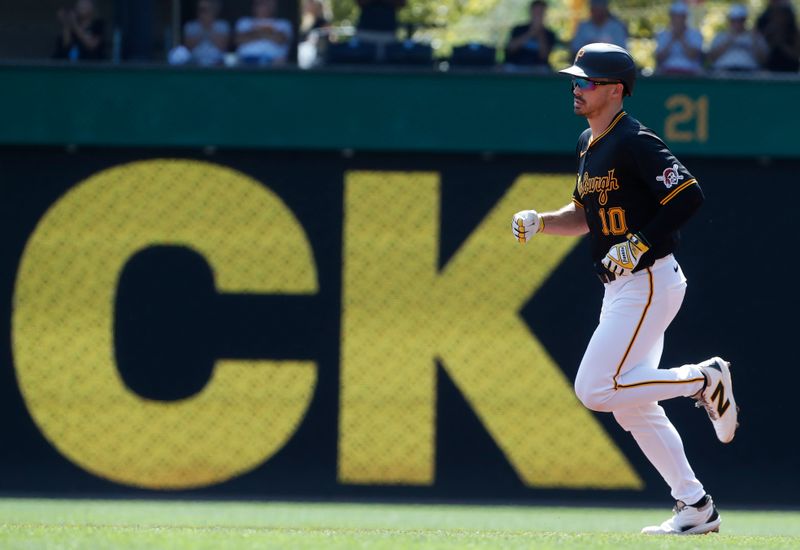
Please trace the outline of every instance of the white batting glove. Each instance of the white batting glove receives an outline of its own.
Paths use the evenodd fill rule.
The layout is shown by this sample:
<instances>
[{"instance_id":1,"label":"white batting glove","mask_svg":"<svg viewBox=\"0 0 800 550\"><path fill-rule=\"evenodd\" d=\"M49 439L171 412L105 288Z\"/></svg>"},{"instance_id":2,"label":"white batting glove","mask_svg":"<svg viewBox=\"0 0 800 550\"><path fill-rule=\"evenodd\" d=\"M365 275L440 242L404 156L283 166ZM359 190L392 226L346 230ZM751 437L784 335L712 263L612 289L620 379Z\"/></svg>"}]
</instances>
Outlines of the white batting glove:
<instances>
[{"instance_id":1,"label":"white batting glove","mask_svg":"<svg viewBox=\"0 0 800 550\"><path fill-rule=\"evenodd\" d=\"M639 235L630 233L625 236L627 240L612 246L606 256L601 262L605 269L617 276L624 276L630 274L637 265L642 255L649 250L649 246L644 239Z\"/></svg>"},{"instance_id":2,"label":"white batting glove","mask_svg":"<svg viewBox=\"0 0 800 550\"><path fill-rule=\"evenodd\" d=\"M533 237L537 233L542 231L544 227L544 222L535 210L523 210L513 215L512 222L512 231L516 239L521 243L525 243Z\"/></svg>"}]
</instances>

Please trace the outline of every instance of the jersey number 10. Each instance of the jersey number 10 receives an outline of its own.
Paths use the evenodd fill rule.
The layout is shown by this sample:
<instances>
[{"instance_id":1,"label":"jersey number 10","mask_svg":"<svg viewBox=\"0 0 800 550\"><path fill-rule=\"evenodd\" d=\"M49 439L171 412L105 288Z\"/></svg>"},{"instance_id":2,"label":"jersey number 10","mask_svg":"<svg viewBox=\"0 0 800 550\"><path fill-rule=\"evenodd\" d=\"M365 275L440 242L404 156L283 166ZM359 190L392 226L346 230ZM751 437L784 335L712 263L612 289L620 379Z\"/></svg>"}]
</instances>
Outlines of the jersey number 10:
<instances>
[{"instance_id":1,"label":"jersey number 10","mask_svg":"<svg viewBox=\"0 0 800 550\"><path fill-rule=\"evenodd\" d=\"M628 230L625 218L625 212L623 208L619 207L612 207L607 210L604 208L599 208L598 212L602 226L602 231L604 235L622 235L627 234Z\"/></svg>"}]
</instances>

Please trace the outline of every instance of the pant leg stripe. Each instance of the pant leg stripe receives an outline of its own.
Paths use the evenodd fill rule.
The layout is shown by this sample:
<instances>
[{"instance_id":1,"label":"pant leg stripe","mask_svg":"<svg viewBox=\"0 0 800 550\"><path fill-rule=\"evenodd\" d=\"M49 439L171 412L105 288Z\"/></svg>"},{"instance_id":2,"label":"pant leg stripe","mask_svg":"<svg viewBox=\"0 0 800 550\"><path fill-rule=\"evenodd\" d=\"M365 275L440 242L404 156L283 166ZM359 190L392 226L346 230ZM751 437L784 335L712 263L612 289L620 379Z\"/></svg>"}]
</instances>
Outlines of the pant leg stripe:
<instances>
[{"instance_id":1,"label":"pant leg stripe","mask_svg":"<svg viewBox=\"0 0 800 550\"><path fill-rule=\"evenodd\" d=\"M619 388L617 381L617 379L624 363L628 356L637 337L645 318L651 304L654 290L653 277L651 269L647 268L649 287L648 299L634 333L630 341L625 353L616 370L616 372L613 378L614 386L615 390Z\"/></svg>"},{"instance_id":2,"label":"pant leg stripe","mask_svg":"<svg viewBox=\"0 0 800 550\"><path fill-rule=\"evenodd\" d=\"M640 382L632 384L617 384L617 388L630 388L647 385L664 384L682 384L689 383L700 382L705 380L705 378L696 378L692 379L685 380L667 381L648 381Z\"/></svg>"}]
</instances>

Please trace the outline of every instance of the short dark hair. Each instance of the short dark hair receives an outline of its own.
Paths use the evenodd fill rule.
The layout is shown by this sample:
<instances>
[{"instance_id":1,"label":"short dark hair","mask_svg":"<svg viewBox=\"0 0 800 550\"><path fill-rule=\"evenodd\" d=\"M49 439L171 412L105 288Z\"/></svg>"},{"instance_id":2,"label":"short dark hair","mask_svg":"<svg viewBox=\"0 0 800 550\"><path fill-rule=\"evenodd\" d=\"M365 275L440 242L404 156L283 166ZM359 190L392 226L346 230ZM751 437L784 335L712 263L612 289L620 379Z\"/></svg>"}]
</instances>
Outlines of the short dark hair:
<instances>
[{"instance_id":1,"label":"short dark hair","mask_svg":"<svg viewBox=\"0 0 800 550\"><path fill-rule=\"evenodd\" d=\"M530 8L532 8L536 6L540 6L547 7L548 3L544 0L532 0L530 4Z\"/></svg>"}]
</instances>

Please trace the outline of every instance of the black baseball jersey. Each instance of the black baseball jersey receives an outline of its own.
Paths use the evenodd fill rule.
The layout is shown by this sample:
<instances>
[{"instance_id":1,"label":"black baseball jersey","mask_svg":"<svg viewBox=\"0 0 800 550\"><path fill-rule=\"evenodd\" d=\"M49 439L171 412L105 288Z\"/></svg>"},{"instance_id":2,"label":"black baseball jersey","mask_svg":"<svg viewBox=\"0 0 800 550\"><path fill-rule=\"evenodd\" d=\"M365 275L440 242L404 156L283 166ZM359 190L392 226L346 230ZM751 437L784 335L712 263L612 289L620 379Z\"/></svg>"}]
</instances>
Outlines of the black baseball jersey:
<instances>
[{"instance_id":1,"label":"black baseball jersey","mask_svg":"<svg viewBox=\"0 0 800 550\"><path fill-rule=\"evenodd\" d=\"M582 133L577 144L578 169L573 201L585 214L589 232L592 260L596 262L604 258L612 246L625 240L627 234L640 232L655 219L658 212L688 188L699 194L699 186L696 180L676 158L661 139L651 130L622 111L616 115L607 129L591 140L591 128ZM634 272L649 267L655 260L675 251L679 238L678 230L671 230L642 235L649 241L650 249L641 259Z\"/></svg>"}]
</instances>

